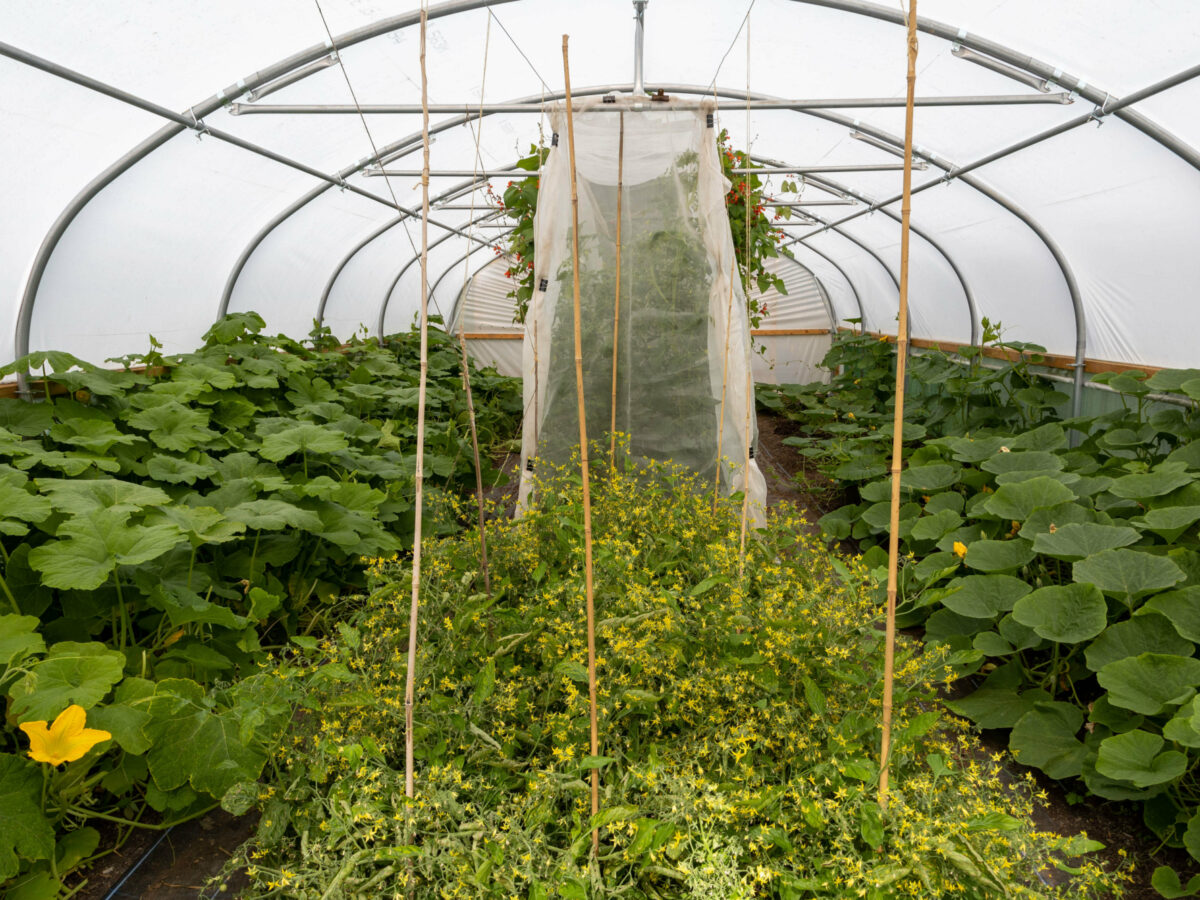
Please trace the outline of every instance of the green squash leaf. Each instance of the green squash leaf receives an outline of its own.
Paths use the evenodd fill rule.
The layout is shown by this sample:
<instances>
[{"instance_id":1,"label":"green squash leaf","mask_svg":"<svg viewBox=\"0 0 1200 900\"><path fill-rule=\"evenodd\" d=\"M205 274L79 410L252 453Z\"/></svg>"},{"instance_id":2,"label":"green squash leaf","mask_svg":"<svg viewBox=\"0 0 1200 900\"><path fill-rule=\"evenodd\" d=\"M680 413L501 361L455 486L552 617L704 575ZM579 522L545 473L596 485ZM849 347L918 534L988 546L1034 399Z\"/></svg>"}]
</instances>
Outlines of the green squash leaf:
<instances>
[{"instance_id":1,"label":"green squash leaf","mask_svg":"<svg viewBox=\"0 0 1200 900\"><path fill-rule=\"evenodd\" d=\"M1141 537L1135 529L1122 526L1111 526L1092 523L1063 524L1053 532L1045 532L1036 536L1033 545L1035 552L1074 562L1105 550L1121 548L1137 542Z\"/></svg>"},{"instance_id":2,"label":"green squash leaf","mask_svg":"<svg viewBox=\"0 0 1200 900\"><path fill-rule=\"evenodd\" d=\"M941 490L952 485L958 480L959 467L944 463L935 463L926 465L914 466L903 470L901 474L901 483L903 487L925 492L929 492Z\"/></svg>"},{"instance_id":3,"label":"green squash leaf","mask_svg":"<svg viewBox=\"0 0 1200 900\"><path fill-rule=\"evenodd\" d=\"M949 583L940 598L943 605L961 615L983 619L991 619L1004 612L1010 611L1015 603L1033 589L1023 580L1007 575L972 575L955 579Z\"/></svg>"},{"instance_id":4,"label":"green squash leaf","mask_svg":"<svg viewBox=\"0 0 1200 900\"><path fill-rule=\"evenodd\" d=\"M1018 600L1013 609L1013 616L1018 622L1031 628L1042 638L1061 643L1077 643L1094 637L1103 631L1107 623L1107 606L1102 593L1091 584L1070 584L1040 588Z\"/></svg>"},{"instance_id":5,"label":"green squash leaf","mask_svg":"<svg viewBox=\"0 0 1200 900\"><path fill-rule=\"evenodd\" d=\"M318 454L334 453L346 449L349 445L345 435L335 429L321 426L311 422L297 422L275 433L265 436L259 452L264 458L274 461L279 461L294 454L307 452Z\"/></svg>"},{"instance_id":6,"label":"green squash leaf","mask_svg":"<svg viewBox=\"0 0 1200 900\"><path fill-rule=\"evenodd\" d=\"M1133 598L1169 588L1186 577L1184 573L1171 559L1140 551L1125 549L1114 549L1099 552L1073 565L1073 580L1078 583L1092 583L1102 591L1124 597L1129 604Z\"/></svg>"},{"instance_id":7,"label":"green squash leaf","mask_svg":"<svg viewBox=\"0 0 1200 900\"><path fill-rule=\"evenodd\" d=\"M86 710L96 705L122 677L125 660L124 654L117 650L110 650L100 643L61 642L51 646L47 656L29 669L28 673L11 688L13 710L19 721L51 721L72 704L77 704Z\"/></svg>"},{"instance_id":8,"label":"green squash leaf","mask_svg":"<svg viewBox=\"0 0 1200 900\"><path fill-rule=\"evenodd\" d=\"M985 572L1001 572L1015 569L1029 562L1035 555L1030 542L1023 539L1018 538L1010 540L979 540L967 544L967 551L963 561L968 567Z\"/></svg>"},{"instance_id":9,"label":"green squash leaf","mask_svg":"<svg viewBox=\"0 0 1200 900\"><path fill-rule=\"evenodd\" d=\"M984 503L985 509L1004 520L1025 521L1035 509L1051 507L1074 500L1075 496L1071 489L1055 479L1042 475L1023 481L1001 485Z\"/></svg>"},{"instance_id":10,"label":"green squash leaf","mask_svg":"<svg viewBox=\"0 0 1200 900\"><path fill-rule=\"evenodd\" d=\"M43 574L45 584L51 587L70 589L93 590L101 585L118 565L137 565L163 555L179 543L184 537L174 525L162 524L149 527L127 524L129 512L116 509L106 509L65 520L57 531L60 539L47 542L31 551L29 557L30 566Z\"/></svg>"},{"instance_id":11,"label":"green squash leaf","mask_svg":"<svg viewBox=\"0 0 1200 900\"><path fill-rule=\"evenodd\" d=\"M173 399L159 405L130 414L126 420L132 427L149 432L149 440L161 449L179 452L184 452L194 447L207 445L219 436L208 428L208 416L206 412L186 407Z\"/></svg>"},{"instance_id":12,"label":"green squash leaf","mask_svg":"<svg viewBox=\"0 0 1200 900\"><path fill-rule=\"evenodd\" d=\"M1000 474L1014 472L1056 472L1062 470L1065 464L1061 456L1045 451L1013 451L1006 452L1002 450L980 463L980 468L994 474Z\"/></svg>"},{"instance_id":13,"label":"green squash leaf","mask_svg":"<svg viewBox=\"0 0 1200 900\"><path fill-rule=\"evenodd\" d=\"M1083 713L1073 704L1058 702L1040 702L1016 722L1009 737L1009 746L1017 760L1023 764L1039 768L1052 778L1060 779L1080 775L1087 752L1083 743L1075 738L1083 723Z\"/></svg>"},{"instance_id":14,"label":"green squash leaf","mask_svg":"<svg viewBox=\"0 0 1200 900\"><path fill-rule=\"evenodd\" d=\"M1008 445L1012 451L1019 450L1055 451L1066 448L1068 443L1065 431L1062 426L1056 423L1049 423L1013 437Z\"/></svg>"},{"instance_id":15,"label":"green squash leaf","mask_svg":"<svg viewBox=\"0 0 1200 900\"><path fill-rule=\"evenodd\" d=\"M17 875L20 867L20 858L33 861L49 859L55 852L54 830L42 809L41 796L43 777L39 766L17 756L0 753L0 883Z\"/></svg>"},{"instance_id":16,"label":"green squash leaf","mask_svg":"<svg viewBox=\"0 0 1200 900\"><path fill-rule=\"evenodd\" d=\"M50 498L55 510L75 516L80 516L97 511L108 510L123 511L130 514L138 512L145 508L170 503L170 496L158 488L123 480L106 478L69 480L63 479L41 478L36 481L39 490Z\"/></svg>"},{"instance_id":17,"label":"green squash leaf","mask_svg":"<svg viewBox=\"0 0 1200 900\"><path fill-rule=\"evenodd\" d=\"M1116 780L1130 782L1138 787L1146 787L1171 781L1183 774L1187 767L1187 756L1175 750L1162 751L1165 742L1162 737L1139 729L1105 738L1100 744L1095 767L1100 774Z\"/></svg>"},{"instance_id":18,"label":"green squash leaf","mask_svg":"<svg viewBox=\"0 0 1200 900\"><path fill-rule=\"evenodd\" d=\"M5 667L17 664L26 657L45 652L44 638L37 632L40 622L37 616L8 614L0 615L0 676Z\"/></svg>"},{"instance_id":19,"label":"green squash leaf","mask_svg":"<svg viewBox=\"0 0 1200 900\"><path fill-rule=\"evenodd\" d=\"M316 533L323 528L321 517L311 510L307 510L281 500L261 499L242 503L224 510L226 519L243 524L247 529L270 530L280 530L290 527Z\"/></svg>"},{"instance_id":20,"label":"green squash leaf","mask_svg":"<svg viewBox=\"0 0 1200 900\"><path fill-rule=\"evenodd\" d=\"M217 469L210 463L197 463L176 457L161 454L151 457L147 462L147 469L149 477L155 480L174 484L179 483L194 484L198 479L211 477Z\"/></svg>"},{"instance_id":21,"label":"green squash leaf","mask_svg":"<svg viewBox=\"0 0 1200 900\"><path fill-rule=\"evenodd\" d=\"M1143 608L1159 613L1169 619L1179 635L1193 642L1200 642L1200 586L1190 586L1156 595L1147 600Z\"/></svg>"},{"instance_id":22,"label":"green squash leaf","mask_svg":"<svg viewBox=\"0 0 1200 900\"><path fill-rule=\"evenodd\" d=\"M1155 652L1190 657L1195 649L1193 644L1179 635L1167 617L1153 612L1146 612L1144 606L1138 614L1127 620L1109 625L1085 651L1085 657L1088 668L1096 672L1111 662L1149 652Z\"/></svg>"},{"instance_id":23,"label":"green squash leaf","mask_svg":"<svg viewBox=\"0 0 1200 900\"><path fill-rule=\"evenodd\" d=\"M912 528L911 535L914 540L931 540L936 541L949 531L960 526L964 520L958 513L948 509L944 509L932 515L926 515L917 519Z\"/></svg>"},{"instance_id":24,"label":"green squash leaf","mask_svg":"<svg viewBox=\"0 0 1200 900\"><path fill-rule=\"evenodd\" d=\"M1135 657L1129 657L1112 662L1100 669L1097 678L1101 686L1108 690L1110 703L1146 715L1158 715L1170 707L1184 703L1191 698L1200 682L1200 659L1160 653L1143 653Z\"/></svg>"},{"instance_id":25,"label":"green squash leaf","mask_svg":"<svg viewBox=\"0 0 1200 900\"><path fill-rule=\"evenodd\" d=\"M1131 520L1131 524L1158 534L1169 543L1175 542L1187 529L1200 520L1200 506L1190 505L1189 506L1163 507L1148 510L1143 516Z\"/></svg>"},{"instance_id":26,"label":"green squash leaf","mask_svg":"<svg viewBox=\"0 0 1200 900\"><path fill-rule=\"evenodd\" d=\"M206 704L203 689L195 683L182 679L167 679L158 683L153 701L149 705L151 720L146 730L153 743L147 755L150 772L159 790L171 791L187 784L198 791L220 799L237 782L257 780L266 761L266 753L250 745L242 735L238 717L232 711L216 712Z\"/></svg>"},{"instance_id":27,"label":"green squash leaf","mask_svg":"<svg viewBox=\"0 0 1200 900\"><path fill-rule=\"evenodd\" d=\"M1183 463L1163 463L1150 472L1142 474L1131 474L1116 479L1109 491L1119 497L1136 500L1144 500L1165 495L1194 481L1195 476L1188 473Z\"/></svg>"}]
</instances>

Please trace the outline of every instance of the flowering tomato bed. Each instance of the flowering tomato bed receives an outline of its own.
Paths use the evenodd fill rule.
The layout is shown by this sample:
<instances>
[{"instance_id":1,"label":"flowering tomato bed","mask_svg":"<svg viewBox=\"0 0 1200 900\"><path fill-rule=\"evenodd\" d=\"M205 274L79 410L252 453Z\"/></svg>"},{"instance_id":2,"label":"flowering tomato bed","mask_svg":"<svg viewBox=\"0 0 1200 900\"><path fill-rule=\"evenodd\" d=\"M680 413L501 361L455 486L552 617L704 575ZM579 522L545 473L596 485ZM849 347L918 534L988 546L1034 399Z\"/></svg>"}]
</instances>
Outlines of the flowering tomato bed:
<instances>
[{"instance_id":1,"label":"flowering tomato bed","mask_svg":"<svg viewBox=\"0 0 1200 900\"><path fill-rule=\"evenodd\" d=\"M542 506L518 521L496 520L489 534L493 596L483 593L474 535L430 541L425 549L416 712L417 800L404 798L402 762L409 572L401 560L379 560L370 567L370 594L333 640L305 642L275 662L270 677L284 685L306 685L305 708L269 766L258 833L239 856L255 882L247 897L373 896L410 889L416 897L982 897L1117 896L1124 877L1088 860L1096 842L1036 832L1029 822L1037 795L1030 782L1003 777L999 764L971 752L966 726L936 709L935 687L954 677L956 658L900 643L891 802L885 810L876 803L883 640L865 568L841 561L803 535L798 520L778 514L748 542L744 570L739 559L738 505L719 503L678 472L602 466L593 493L601 757L588 757L581 516L577 479L559 472L542 485ZM591 819L587 771L601 767L601 813ZM1054 865L1075 873L1066 885L1051 888L1039 874ZM600 856L590 859L590 829L600 828Z\"/></svg>"}]
</instances>

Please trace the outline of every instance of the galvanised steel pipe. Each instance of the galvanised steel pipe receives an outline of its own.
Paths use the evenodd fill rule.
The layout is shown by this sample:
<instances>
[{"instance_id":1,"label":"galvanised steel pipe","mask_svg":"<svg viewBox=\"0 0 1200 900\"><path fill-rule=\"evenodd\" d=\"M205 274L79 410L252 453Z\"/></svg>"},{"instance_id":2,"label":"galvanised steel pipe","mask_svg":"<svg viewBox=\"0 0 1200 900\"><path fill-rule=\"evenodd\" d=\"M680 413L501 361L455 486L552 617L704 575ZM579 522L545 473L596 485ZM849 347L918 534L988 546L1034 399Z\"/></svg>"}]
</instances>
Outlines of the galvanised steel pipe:
<instances>
[{"instance_id":1,"label":"galvanised steel pipe","mask_svg":"<svg viewBox=\"0 0 1200 900\"><path fill-rule=\"evenodd\" d=\"M46 234L33 260L23 293L14 334L15 353L18 358L28 354L32 318L37 292L50 258L66 230L86 205L101 191L127 170L189 127L172 122L138 144L102 171L77 194L59 215ZM332 47L323 43L310 47L239 80L189 108L188 114L199 121L221 107L230 98L255 89L327 55ZM421 16L420 11L411 11L339 35L335 41L343 49L374 37L418 24ZM433 19L509 2L514 0L450 0L427 9L426 16ZM26 378L19 376L22 393L26 394Z\"/></svg>"},{"instance_id":2,"label":"galvanised steel pipe","mask_svg":"<svg viewBox=\"0 0 1200 900\"><path fill-rule=\"evenodd\" d=\"M638 96L645 96L644 77L644 31L645 27L644 16L648 0L632 0L635 11L634 59L633 95Z\"/></svg>"},{"instance_id":3,"label":"galvanised steel pipe","mask_svg":"<svg viewBox=\"0 0 1200 900\"><path fill-rule=\"evenodd\" d=\"M1133 110L1116 106L1117 97L1059 68L980 36L967 33L964 29L924 17L917 16L917 30L988 55L1072 91L1098 106L1106 105L1110 111L1196 168L1200 170L1200 150L1179 138L1144 115ZM864 16L904 26L905 15L895 8L861 0L791 0Z\"/></svg>"},{"instance_id":4,"label":"galvanised steel pipe","mask_svg":"<svg viewBox=\"0 0 1200 900\"><path fill-rule=\"evenodd\" d=\"M677 110L715 109L720 110L779 110L873 108L904 108L905 98L879 97L850 97L846 98L812 98L738 101L732 100L709 102L667 100L662 107ZM421 105L388 103L360 105L323 103L265 104L234 102L228 107L231 115L355 115L359 113L375 115L418 115L422 113ZM1049 94L956 95L920 97L915 99L915 105L926 107L960 107L1070 104L1075 101L1069 91ZM432 115L472 113L542 114L546 105L540 100L535 102L486 103L447 103L430 105L428 112ZM619 104L581 104L575 106L576 111L619 112L629 107ZM634 96L644 96L635 83L633 90Z\"/></svg>"},{"instance_id":5,"label":"galvanised steel pipe","mask_svg":"<svg viewBox=\"0 0 1200 900\"><path fill-rule=\"evenodd\" d=\"M806 244L801 246L806 250L822 258L836 269L842 276L849 286L859 311L860 331L864 333L867 329L867 321L863 304L858 291L853 281L837 261L817 248Z\"/></svg>"},{"instance_id":6,"label":"galvanised steel pipe","mask_svg":"<svg viewBox=\"0 0 1200 900\"><path fill-rule=\"evenodd\" d=\"M402 215L381 225L356 244L340 261L327 280L321 296L315 318L318 324L323 323L328 300L338 277L357 253L392 228L404 222L408 217ZM483 180L472 180L464 184L460 184L438 196L438 198L453 199L478 189ZM481 205L478 210L496 211L492 207Z\"/></svg>"},{"instance_id":7,"label":"galvanised steel pipe","mask_svg":"<svg viewBox=\"0 0 1200 900\"><path fill-rule=\"evenodd\" d=\"M418 254L410 258L400 270L391 283L382 300L377 319L378 334L383 334L386 313L391 297L404 274L421 258ZM429 249L433 249L454 236L447 233L429 244ZM497 235L498 241L507 235ZM429 294L432 298L432 289Z\"/></svg>"},{"instance_id":8,"label":"galvanised steel pipe","mask_svg":"<svg viewBox=\"0 0 1200 900\"><path fill-rule=\"evenodd\" d=\"M977 347L979 339L979 328L978 313L973 294L965 277L952 256L931 236L910 222L910 230L936 250L945 260L955 275L963 291L967 305L970 325L970 344ZM821 186L847 194L856 200L866 203L872 202L869 198L845 186L827 179L810 178L809 182L817 186ZM901 216L884 208L881 212L898 223ZM769 164L776 164L777 161L760 157L751 158ZM805 238L798 238L790 241L782 246L792 246L800 242ZM840 201L815 201L818 203L831 205ZM804 213L811 218L816 219L812 214Z\"/></svg>"},{"instance_id":9,"label":"galvanised steel pipe","mask_svg":"<svg viewBox=\"0 0 1200 900\"><path fill-rule=\"evenodd\" d=\"M859 165L816 165L784 167L737 168L729 170L735 174L755 174L759 175L782 174L804 174L897 171L903 170L903 164L861 164ZM434 169L429 172L430 177L466 177L476 174L486 177L526 177L534 173L529 170L519 169L476 171L465 169ZM362 175L369 177L419 178L422 174L421 170L364 169Z\"/></svg>"}]
</instances>

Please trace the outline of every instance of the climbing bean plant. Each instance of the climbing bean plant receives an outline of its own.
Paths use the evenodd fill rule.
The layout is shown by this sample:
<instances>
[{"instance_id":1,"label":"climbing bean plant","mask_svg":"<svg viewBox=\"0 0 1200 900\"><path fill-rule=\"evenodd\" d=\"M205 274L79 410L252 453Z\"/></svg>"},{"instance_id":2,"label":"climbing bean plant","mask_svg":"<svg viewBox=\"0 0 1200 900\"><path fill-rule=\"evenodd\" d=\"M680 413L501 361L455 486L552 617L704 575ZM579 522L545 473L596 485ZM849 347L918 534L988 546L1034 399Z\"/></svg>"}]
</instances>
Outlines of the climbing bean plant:
<instances>
[{"instance_id":1,"label":"climbing bean plant","mask_svg":"<svg viewBox=\"0 0 1200 900\"><path fill-rule=\"evenodd\" d=\"M791 251L780 245L785 235L772 222L791 217L791 208L782 206L772 217L764 205L766 185L757 174L736 172L737 169L760 168L747 153L732 146L727 131L721 130L717 138L718 155L724 174L731 184L725 200L739 273L748 302L748 311L752 326L756 328L767 311L752 293L774 289L781 294L788 293L783 280L766 268L765 260L770 257L792 256ZM503 209L516 226L506 239L509 265L504 274L514 282L510 294L516 301L515 322L523 323L534 288L534 216L538 201L539 177L535 174L509 182L500 195L488 188L493 203ZM536 173L550 154L550 148L531 145L529 154L518 161L517 167ZM798 193L796 182L784 180L781 193Z\"/></svg>"}]
</instances>

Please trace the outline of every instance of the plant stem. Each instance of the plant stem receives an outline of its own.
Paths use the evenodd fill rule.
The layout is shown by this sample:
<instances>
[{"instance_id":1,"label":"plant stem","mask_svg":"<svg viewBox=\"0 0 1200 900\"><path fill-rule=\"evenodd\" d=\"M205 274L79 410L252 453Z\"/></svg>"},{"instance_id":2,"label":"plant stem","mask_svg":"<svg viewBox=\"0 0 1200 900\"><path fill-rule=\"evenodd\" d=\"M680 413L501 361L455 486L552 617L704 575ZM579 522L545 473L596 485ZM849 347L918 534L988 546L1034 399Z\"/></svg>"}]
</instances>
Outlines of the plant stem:
<instances>
[{"instance_id":1,"label":"plant stem","mask_svg":"<svg viewBox=\"0 0 1200 900\"><path fill-rule=\"evenodd\" d=\"M124 600L118 570L113 569L113 578L116 589L120 619L120 635L118 649L124 650L132 634L132 626L126 604Z\"/></svg>"},{"instance_id":2,"label":"plant stem","mask_svg":"<svg viewBox=\"0 0 1200 900\"><path fill-rule=\"evenodd\" d=\"M215 803L183 818L169 822L153 824L149 824L123 818L71 805L67 807L65 811L88 819L94 818L133 828L157 831L165 830L200 817L219 807L219 803Z\"/></svg>"},{"instance_id":3,"label":"plant stem","mask_svg":"<svg viewBox=\"0 0 1200 900\"><path fill-rule=\"evenodd\" d=\"M0 575L0 588L3 588L4 595L6 595L15 614L20 615L21 611L16 599L10 589L5 578Z\"/></svg>"}]
</instances>

